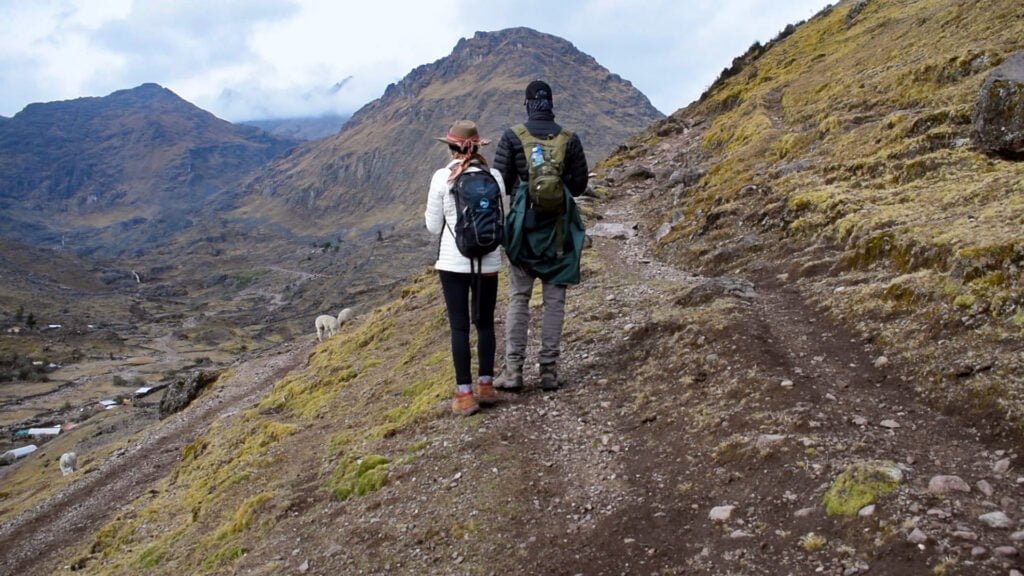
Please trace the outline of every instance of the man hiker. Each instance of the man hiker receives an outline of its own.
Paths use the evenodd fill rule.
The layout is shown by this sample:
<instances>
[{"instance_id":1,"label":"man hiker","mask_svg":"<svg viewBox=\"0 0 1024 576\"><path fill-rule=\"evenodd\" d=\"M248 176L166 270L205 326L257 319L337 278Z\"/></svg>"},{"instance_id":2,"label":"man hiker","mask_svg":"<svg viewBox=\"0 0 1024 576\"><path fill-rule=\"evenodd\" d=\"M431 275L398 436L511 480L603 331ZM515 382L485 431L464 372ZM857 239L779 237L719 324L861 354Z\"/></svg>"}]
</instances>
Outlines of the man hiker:
<instances>
[{"instance_id":1,"label":"man hiker","mask_svg":"<svg viewBox=\"0 0 1024 576\"><path fill-rule=\"evenodd\" d=\"M584 227L574 200L586 190L589 170L580 138L554 122L552 89L545 81L534 80L526 88L525 104L528 122L506 129L496 149L493 165L502 175L507 193L514 194L506 221L505 246L509 261L509 302L507 308L505 370L494 386L511 392L522 388L530 313L529 304L535 280L540 279L542 284L543 310L539 359L541 389L549 391L559 388L557 372L564 315L566 286L580 282L580 259L584 238Z\"/></svg>"}]
</instances>

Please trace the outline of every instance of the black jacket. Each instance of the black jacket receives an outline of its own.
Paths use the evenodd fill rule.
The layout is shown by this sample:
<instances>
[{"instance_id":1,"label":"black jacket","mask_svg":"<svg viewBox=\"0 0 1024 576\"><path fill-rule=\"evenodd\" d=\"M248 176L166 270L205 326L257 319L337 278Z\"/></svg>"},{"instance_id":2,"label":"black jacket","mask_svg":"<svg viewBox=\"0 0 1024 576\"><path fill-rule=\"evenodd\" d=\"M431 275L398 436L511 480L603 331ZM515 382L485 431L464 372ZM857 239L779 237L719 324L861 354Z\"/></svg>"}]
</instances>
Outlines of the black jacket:
<instances>
[{"instance_id":1,"label":"black jacket","mask_svg":"<svg viewBox=\"0 0 1024 576\"><path fill-rule=\"evenodd\" d=\"M519 181L525 182L528 178L528 168L526 156L521 141L511 129L506 129L496 149L493 166L502 174L507 195L513 194ZM587 188L589 170L582 144L577 134L573 134L567 145L562 179L573 197L581 195ZM531 134L538 137L544 137L558 134L562 130L561 126L554 122L554 113L546 111L539 111L531 114L525 125Z\"/></svg>"}]
</instances>

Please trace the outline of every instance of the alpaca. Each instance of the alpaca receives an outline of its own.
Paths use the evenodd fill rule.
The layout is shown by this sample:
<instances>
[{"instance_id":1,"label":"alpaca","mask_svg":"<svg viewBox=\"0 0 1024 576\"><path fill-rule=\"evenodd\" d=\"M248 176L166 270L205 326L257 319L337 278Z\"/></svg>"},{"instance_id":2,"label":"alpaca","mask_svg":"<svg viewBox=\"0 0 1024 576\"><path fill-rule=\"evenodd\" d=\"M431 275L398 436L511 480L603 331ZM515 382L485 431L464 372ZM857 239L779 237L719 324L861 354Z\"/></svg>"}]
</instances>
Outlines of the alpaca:
<instances>
[{"instance_id":1,"label":"alpaca","mask_svg":"<svg viewBox=\"0 0 1024 576\"><path fill-rule=\"evenodd\" d=\"M351 319L353 313L350 308L345 308L338 314L337 318L329 315L320 315L315 320L315 326L317 334L317 338L318 342L322 342L325 333L328 338L334 335L342 325Z\"/></svg>"},{"instance_id":2,"label":"alpaca","mask_svg":"<svg viewBox=\"0 0 1024 576\"><path fill-rule=\"evenodd\" d=\"M59 465L61 472L65 476L70 474L77 470L77 454L73 452L63 453L59 460Z\"/></svg>"}]
</instances>

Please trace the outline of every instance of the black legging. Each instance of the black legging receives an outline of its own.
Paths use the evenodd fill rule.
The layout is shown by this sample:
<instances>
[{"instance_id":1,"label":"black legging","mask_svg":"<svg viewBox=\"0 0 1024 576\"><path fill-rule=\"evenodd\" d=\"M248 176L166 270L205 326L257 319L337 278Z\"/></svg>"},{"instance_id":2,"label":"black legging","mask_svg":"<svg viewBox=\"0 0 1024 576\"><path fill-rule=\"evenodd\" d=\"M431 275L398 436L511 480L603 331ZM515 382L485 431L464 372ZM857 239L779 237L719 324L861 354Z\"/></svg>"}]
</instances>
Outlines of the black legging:
<instances>
[{"instance_id":1,"label":"black legging","mask_svg":"<svg viewBox=\"0 0 1024 576\"><path fill-rule=\"evenodd\" d=\"M471 292L476 290L474 275L456 272L438 271L444 296L450 325L452 354L456 375L456 384L472 384L470 341L469 331L473 312L471 305ZM493 376L495 351L494 312L497 298L498 280L497 274L479 276L479 293L475 295L479 300L479 315L476 323L477 333L477 350L480 376Z\"/></svg>"}]
</instances>

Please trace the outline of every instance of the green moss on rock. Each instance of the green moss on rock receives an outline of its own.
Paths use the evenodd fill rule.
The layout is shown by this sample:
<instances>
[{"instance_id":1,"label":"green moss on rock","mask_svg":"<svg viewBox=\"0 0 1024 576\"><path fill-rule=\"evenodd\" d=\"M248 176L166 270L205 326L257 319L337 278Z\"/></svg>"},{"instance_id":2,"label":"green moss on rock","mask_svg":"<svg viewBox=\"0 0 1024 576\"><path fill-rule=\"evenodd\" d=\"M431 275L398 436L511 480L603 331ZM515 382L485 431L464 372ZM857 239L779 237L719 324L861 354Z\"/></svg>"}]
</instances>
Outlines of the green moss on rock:
<instances>
[{"instance_id":1,"label":"green moss on rock","mask_svg":"<svg viewBox=\"0 0 1024 576\"><path fill-rule=\"evenodd\" d=\"M353 496L362 496L373 492L383 487L387 480L390 461L387 457L376 455L368 455L360 459L349 458L340 462L328 482L328 488L336 499L343 501Z\"/></svg>"},{"instance_id":2,"label":"green moss on rock","mask_svg":"<svg viewBox=\"0 0 1024 576\"><path fill-rule=\"evenodd\" d=\"M898 488L902 478L902 473L892 462L860 462L851 465L837 477L823 499L826 513L831 516L854 516L862 508L876 501L879 497L892 493Z\"/></svg>"},{"instance_id":3,"label":"green moss on rock","mask_svg":"<svg viewBox=\"0 0 1024 576\"><path fill-rule=\"evenodd\" d=\"M954 299L954 305L960 308L970 308L974 306L977 300L976 297L971 294L961 294Z\"/></svg>"}]
</instances>

